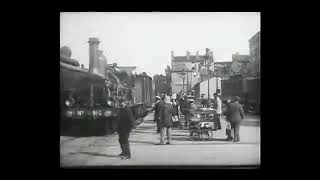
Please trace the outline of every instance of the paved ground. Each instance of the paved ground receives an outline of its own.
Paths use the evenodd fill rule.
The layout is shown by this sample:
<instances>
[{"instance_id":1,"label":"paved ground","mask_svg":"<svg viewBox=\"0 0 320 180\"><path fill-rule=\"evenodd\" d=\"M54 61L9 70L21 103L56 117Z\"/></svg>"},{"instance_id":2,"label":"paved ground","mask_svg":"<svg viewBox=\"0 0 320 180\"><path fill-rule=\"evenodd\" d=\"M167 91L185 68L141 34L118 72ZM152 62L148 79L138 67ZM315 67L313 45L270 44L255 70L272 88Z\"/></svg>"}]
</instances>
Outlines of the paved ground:
<instances>
[{"instance_id":1,"label":"paved ground","mask_svg":"<svg viewBox=\"0 0 320 180\"><path fill-rule=\"evenodd\" d=\"M259 125L260 119L256 116L246 116L247 118L242 124L240 131L241 142L236 143L224 141L225 137L225 121L222 117L222 130L214 132L214 140L198 141L192 139L189 135L189 131L176 129L172 131L172 145L156 145L160 140L160 135L155 132L155 125L153 122L153 112L144 118L144 122L131 133L129 141L132 155L132 159L128 160L121 160L117 155L121 152L119 147L117 135L111 135L99 137L74 137L60 136L60 162L61 166L96 166L143 165L260 165L260 129Z\"/></svg>"}]
</instances>

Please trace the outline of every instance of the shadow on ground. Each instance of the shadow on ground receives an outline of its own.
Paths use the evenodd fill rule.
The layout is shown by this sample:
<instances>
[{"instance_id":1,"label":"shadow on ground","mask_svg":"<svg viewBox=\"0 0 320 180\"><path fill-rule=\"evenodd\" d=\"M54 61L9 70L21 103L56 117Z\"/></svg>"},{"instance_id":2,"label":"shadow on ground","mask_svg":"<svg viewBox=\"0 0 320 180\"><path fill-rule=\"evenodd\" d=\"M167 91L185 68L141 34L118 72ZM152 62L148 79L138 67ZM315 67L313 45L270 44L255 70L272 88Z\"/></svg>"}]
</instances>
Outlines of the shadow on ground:
<instances>
[{"instance_id":1,"label":"shadow on ground","mask_svg":"<svg viewBox=\"0 0 320 180\"><path fill-rule=\"evenodd\" d=\"M148 131L137 131L137 130L132 133L145 133L150 134L151 133L155 133L156 131L153 132L152 130L152 132Z\"/></svg>"},{"instance_id":2,"label":"shadow on ground","mask_svg":"<svg viewBox=\"0 0 320 180\"><path fill-rule=\"evenodd\" d=\"M243 126L258 127L260 127L260 121L244 121L246 120L242 121L240 125Z\"/></svg>"},{"instance_id":3,"label":"shadow on ground","mask_svg":"<svg viewBox=\"0 0 320 180\"><path fill-rule=\"evenodd\" d=\"M93 156L98 156L113 157L120 157L117 155L111 155L98 153L92 152L79 152L75 153L69 153L73 155L76 154L85 154Z\"/></svg>"},{"instance_id":4,"label":"shadow on ground","mask_svg":"<svg viewBox=\"0 0 320 180\"><path fill-rule=\"evenodd\" d=\"M229 142L225 139L217 138L210 138L205 136L204 138L200 138L188 136L183 136L185 137L172 137L171 139L175 141L220 141Z\"/></svg>"},{"instance_id":5,"label":"shadow on ground","mask_svg":"<svg viewBox=\"0 0 320 180\"><path fill-rule=\"evenodd\" d=\"M131 140L128 142L132 143L136 143L149 144L154 145L159 142L149 141L131 141Z\"/></svg>"}]
</instances>

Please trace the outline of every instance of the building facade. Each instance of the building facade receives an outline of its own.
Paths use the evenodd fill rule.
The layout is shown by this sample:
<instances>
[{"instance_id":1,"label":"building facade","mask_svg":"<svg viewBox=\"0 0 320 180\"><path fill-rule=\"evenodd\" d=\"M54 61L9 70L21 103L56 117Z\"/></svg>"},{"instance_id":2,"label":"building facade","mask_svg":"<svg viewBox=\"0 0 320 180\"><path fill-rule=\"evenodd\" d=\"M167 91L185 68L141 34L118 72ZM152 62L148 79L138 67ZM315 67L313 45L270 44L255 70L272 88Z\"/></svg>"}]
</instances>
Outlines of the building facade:
<instances>
[{"instance_id":1,"label":"building facade","mask_svg":"<svg viewBox=\"0 0 320 180\"><path fill-rule=\"evenodd\" d=\"M216 90L219 89L221 90L221 93L223 93L221 89L221 78L214 77L209 79L209 96L210 94L209 98L211 99L215 98L214 97L213 94L216 93ZM203 94L205 99L207 99L208 97L208 81L204 81L199 84L199 94L197 94L201 96Z\"/></svg>"},{"instance_id":2,"label":"building facade","mask_svg":"<svg viewBox=\"0 0 320 180\"><path fill-rule=\"evenodd\" d=\"M245 76L251 73L250 63L250 59L251 59L250 55L242 55L238 53L232 55L231 73L231 75L241 75Z\"/></svg>"},{"instance_id":3,"label":"building facade","mask_svg":"<svg viewBox=\"0 0 320 180\"><path fill-rule=\"evenodd\" d=\"M194 55L190 55L189 51L186 52L186 56L174 56L174 52L172 50L171 55L171 81L172 93L178 93L182 91L187 92L192 90L194 86L202 80L201 78L204 73L205 69L204 64L205 59L205 55L199 55L198 52Z\"/></svg>"},{"instance_id":4,"label":"building facade","mask_svg":"<svg viewBox=\"0 0 320 180\"><path fill-rule=\"evenodd\" d=\"M250 65L251 73L254 74L260 74L260 31L259 31L249 40L250 58Z\"/></svg>"},{"instance_id":5,"label":"building facade","mask_svg":"<svg viewBox=\"0 0 320 180\"><path fill-rule=\"evenodd\" d=\"M233 61L223 61L221 62L215 62L214 65L216 73L216 75L222 79L228 79L232 74L231 68L232 62Z\"/></svg>"}]
</instances>

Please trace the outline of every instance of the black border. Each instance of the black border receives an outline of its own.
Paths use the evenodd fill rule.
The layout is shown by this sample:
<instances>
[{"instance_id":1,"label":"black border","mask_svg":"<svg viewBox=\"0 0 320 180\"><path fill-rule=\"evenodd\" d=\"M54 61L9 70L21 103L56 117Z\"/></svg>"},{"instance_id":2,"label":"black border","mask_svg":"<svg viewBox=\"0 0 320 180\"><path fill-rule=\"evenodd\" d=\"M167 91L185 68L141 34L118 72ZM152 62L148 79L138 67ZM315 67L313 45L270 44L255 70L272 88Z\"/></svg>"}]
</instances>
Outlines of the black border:
<instances>
[{"instance_id":1,"label":"black border","mask_svg":"<svg viewBox=\"0 0 320 180\"><path fill-rule=\"evenodd\" d=\"M55 169L59 167L60 172L84 170L84 169L64 168L60 168L60 143L59 145L60 130L59 123L56 123L59 118L59 109L55 106L59 104L59 72L58 53L60 45L59 36L60 13L58 11L47 13L42 12L31 15L28 19L39 19L40 21L33 22L27 21L23 22L25 29L23 34L30 34L25 41L27 44L31 43L30 48L23 53L29 57L26 61L26 65L21 66L23 70L33 80L37 80L32 85L22 82L27 91L23 94L30 97L24 101L29 104L25 108L27 114L37 114L36 117L32 116L32 130L28 128L28 139L25 146L25 153L34 158L41 161L34 164L35 167L44 168L52 167ZM278 32L272 27L277 26L274 21L275 15L272 16L267 13L261 12L261 41L262 47L261 56L262 62L261 66L262 86L261 91L263 102L261 105L261 118L263 122L261 124L261 146L261 164L258 172L270 163L270 167L276 167L280 165L275 162L273 156L279 154L275 147L280 147L276 140L283 134L282 129L277 132L274 126L273 122L277 120L272 114L268 112L269 107L274 105L267 97L270 91L269 87L277 87L275 83L279 76L283 72L274 70L275 64L271 60L275 58L275 54L268 53L273 50L276 46L271 37ZM170 166L170 170L177 168L182 168L181 172L189 171L189 167L180 166ZM46 105L39 105L39 102L35 101L33 97L42 97ZM89 171L100 171L101 167L84 168ZM123 169L123 167L106 167L111 170ZM37 27L35 31L27 28L32 26ZM153 169L158 166L151 167L142 167L145 169ZM200 166L204 169L211 169L210 167ZM34 162L34 160L28 160L28 164ZM276 93L272 93L273 97L277 98ZM136 167L128 167L130 171ZM269 133L269 129L272 129L272 134ZM31 150L30 146L37 147ZM270 73L269 69L272 69L272 73ZM153 12L158 10L149 10ZM220 170L219 166L215 168ZM41 20L38 16L42 16ZM36 140L32 139L36 136ZM53 156L55 153L57 157Z\"/></svg>"}]
</instances>

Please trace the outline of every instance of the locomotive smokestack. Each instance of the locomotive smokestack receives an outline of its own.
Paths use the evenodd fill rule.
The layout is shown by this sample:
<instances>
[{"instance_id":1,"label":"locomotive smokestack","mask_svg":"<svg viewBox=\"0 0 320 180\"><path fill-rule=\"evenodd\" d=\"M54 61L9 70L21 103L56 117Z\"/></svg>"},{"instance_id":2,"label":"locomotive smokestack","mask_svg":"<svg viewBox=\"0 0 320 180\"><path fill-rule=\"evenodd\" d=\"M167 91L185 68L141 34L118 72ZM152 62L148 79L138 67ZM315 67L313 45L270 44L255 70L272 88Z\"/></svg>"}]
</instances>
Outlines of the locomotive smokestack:
<instances>
[{"instance_id":1,"label":"locomotive smokestack","mask_svg":"<svg viewBox=\"0 0 320 180\"><path fill-rule=\"evenodd\" d=\"M98 38L89 38L89 42L88 40L89 46L89 72L92 73L98 73L98 65L99 67L98 58L98 47L100 42Z\"/></svg>"}]
</instances>

